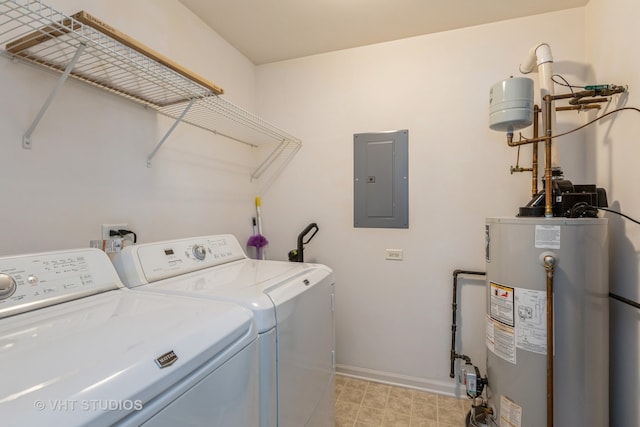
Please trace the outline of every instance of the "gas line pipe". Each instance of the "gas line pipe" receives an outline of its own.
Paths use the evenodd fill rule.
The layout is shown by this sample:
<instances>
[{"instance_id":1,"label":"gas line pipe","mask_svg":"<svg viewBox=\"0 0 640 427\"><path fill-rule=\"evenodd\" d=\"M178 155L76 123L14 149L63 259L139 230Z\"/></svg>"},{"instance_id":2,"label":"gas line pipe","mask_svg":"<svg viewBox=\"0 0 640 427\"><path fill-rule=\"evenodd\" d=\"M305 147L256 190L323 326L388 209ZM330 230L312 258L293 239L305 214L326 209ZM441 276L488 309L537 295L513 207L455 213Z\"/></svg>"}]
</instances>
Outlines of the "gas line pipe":
<instances>
[{"instance_id":1,"label":"gas line pipe","mask_svg":"<svg viewBox=\"0 0 640 427\"><path fill-rule=\"evenodd\" d=\"M486 272L479 271L465 270L457 269L453 271L453 286L452 309L452 324L451 328L452 332L451 348L450 353L450 378L455 378L454 368L456 358L457 359L463 359L468 363L472 363L469 357L463 354L459 354L455 351L455 347L457 324L457 283L459 275L476 275L485 276Z\"/></svg>"}]
</instances>

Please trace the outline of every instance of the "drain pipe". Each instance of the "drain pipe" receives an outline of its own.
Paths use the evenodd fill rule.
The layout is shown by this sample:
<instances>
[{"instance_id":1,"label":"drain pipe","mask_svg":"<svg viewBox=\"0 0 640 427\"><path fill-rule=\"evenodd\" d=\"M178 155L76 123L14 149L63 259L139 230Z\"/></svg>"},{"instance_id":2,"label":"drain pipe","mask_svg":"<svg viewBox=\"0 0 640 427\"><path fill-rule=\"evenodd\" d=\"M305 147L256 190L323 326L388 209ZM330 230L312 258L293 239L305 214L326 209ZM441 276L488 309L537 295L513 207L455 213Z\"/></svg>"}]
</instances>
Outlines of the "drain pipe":
<instances>
[{"instance_id":1,"label":"drain pipe","mask_svg":"<svg viewBox=\"0 0 640 427\"><path fill-rule=\"evenodd\" d=\"M528 74L534 71L538 71L539 77L540 102L542 102L548 94L551 98L555 95L553 78L553 58L550 46L546 43L539 43L531 48L527 56L520 65L519 69L522 74ZM556 116L555 111L551 106L543 105L543 120L544 129L550 129L552 135L556 135ZM559 158L555 146L553 150L554 167L557 166ZM548 113L544 110L551 108Z\"/></svg>"},{"instance_id":2,"label":"drain pipe","mask_svg":"<svg viewBox=\"0 0 640 427\"><path fill-rule=\"evenodd\" d=\"M532 145L532 198L536 196L538 192L538 156L539 158L538 142L534 142ZM534 139L537 139L539 136L539 122L540 108L538 105L534 105L534 112L533 135Z\"/></svg>"},{"instance_id":3,"label":"drain pipe","mask_svg":"<svg viewBox=\"0 0 640 427\"><path fill-rule=\"evenodd\" d=\"M541 43L532 47L527 56L520 65L520 72L524 74L530 73L537 69L539 76L540 101L544 101L543 108L543 123L545 131L545 193L545 217L549 218L553 217L552 206L552 167L557 166L558 158L558 154L556 149L551 144L551 137L556 134L556 116L552 101L554 95L553 70L553 58L550 46L546 43Z\"/></svg>"},{"instance_id":4,"label":"drain pipe","mask_svg":"<svg viewBox=\"0 0 640 427\"><path fill-rule=\"evenodd\" d=\"M547 423L547 427L553 427L554 419L554 342L553 332L554 328L553 321L553 296L554 272L557 262L556 254L548 253L542 253L541 259L546 272L546 311L547 333Z\"/></svg>"},{"instance_id":5,"label":"drain pipe","mask_svg":"<svg viewBox=\"0 0 640 427\"><path fill-rule=\"evenodd\" d=\"M459 275L486 275L486 273L480 271L462 270L456 269L453 273L453 284L452 307L452 327L451 325L452 334L450 356L450 378L455 378L454 368L456 358L457 359L461 359L470 364L471 360L468 356L456 353L455 348L457 324L457 283Z\"/></svg>"}]
</instances>

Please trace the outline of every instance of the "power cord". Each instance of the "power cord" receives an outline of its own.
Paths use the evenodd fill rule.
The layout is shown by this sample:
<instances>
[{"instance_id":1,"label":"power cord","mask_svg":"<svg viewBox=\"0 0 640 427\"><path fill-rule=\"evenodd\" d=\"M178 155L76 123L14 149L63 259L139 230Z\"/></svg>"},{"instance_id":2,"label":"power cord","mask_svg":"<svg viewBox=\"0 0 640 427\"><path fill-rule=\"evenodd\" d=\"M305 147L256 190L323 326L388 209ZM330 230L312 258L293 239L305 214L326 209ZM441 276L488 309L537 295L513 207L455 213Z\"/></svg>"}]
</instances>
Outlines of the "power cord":
<instances>
[{"instance_id":1,"label":"power cord","mask_svg":"<svg viewBox=\"0 0 640 427\"><path fill-rule=\"evenodd\" d=\"M590 205L585 202L579 202L574 205L568 210L564 214L565 217L572 218L593 218L597 217L598 210L599 208Z\"/></svg>"},{"instance_id":2,"label":"power cord","mask_svg":"<svg viewBox=\"0 0 640 427\"><path fill-rule=\"evenodd\" d=\"M574 88L580 89L584 89L585 87L586 86L581 86L570 84L562 75L558 74L553 74L551 78L552 81L556 84L567 87L569 88L572 94L574 94ZM556 77L562 80L562 82L556 81Z\"/></svg>"},{"instance_id":3,"label":"power cord","mask_svg":"<svg viewBox=\"0 0 640 427\"><path fill-rule=\"evenodd\" d=\"M640 225L640 221L637 220L631 217L620 212L615 211L610 209L599 207L601 208L596 208L602 210L619 215L639 225Z\"/></svg>"},{"instance_id":4,"label":"power cord","mask_svg":"<svg viewBox=\"0 0 640 427\"><path fill-rule=\"evenodd\" d=\"M610 209L602 207L596 207L584 202L577 203L565 212L564 216L570 218L597 217L598 210L606 211L623 217L639 225L640 225L640 221L620 212Z\"/></svg>"},{"instance_id":5,"label":"power cord","mask_svg":"<svg viewBox=\"0 0 640 427\"><path fill-rule=\"evenodd\" d=\"M565 213L565 217L575 218L590 217L596 217L598 209L619 215L639 225L640 225L640 221L637 220L623 213L606 208L600 207L595 207L584 202L577 203ZM611 292L610 291L608 296L633 307L640 309L640 303L621 296Z\"/></svg>"},{"instance_id":6,"label":"power cord","mask_svg":"<svg viewBox=\"0 0 640 427\"><path fill-rule=\"evenodd\" d=\"M133 243L135 244L137 241L137 237L136 233L130 230L122 229L118 229L120 230L110 230L110 236L113 237L117 236L119 237L126 238L127 235L133 235Z\"/></svg>"}]
</instances>

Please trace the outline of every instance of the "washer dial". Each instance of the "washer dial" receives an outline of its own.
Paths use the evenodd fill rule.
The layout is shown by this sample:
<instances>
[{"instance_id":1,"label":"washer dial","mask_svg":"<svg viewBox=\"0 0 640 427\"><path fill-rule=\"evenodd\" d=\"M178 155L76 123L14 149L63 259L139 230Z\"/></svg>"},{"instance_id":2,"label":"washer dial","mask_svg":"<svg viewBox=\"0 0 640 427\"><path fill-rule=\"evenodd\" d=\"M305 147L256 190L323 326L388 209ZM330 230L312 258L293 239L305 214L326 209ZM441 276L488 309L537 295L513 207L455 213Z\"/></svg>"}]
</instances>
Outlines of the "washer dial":
<instances>
[{"instance_id":1,"label":"washer dial","mask_svg":"<svg viewBox=\"0 0 640 427\"><path fill-rule=\"evenodd\" d=\"M4 273L0 273L0 299L6 299L10 297L16 290L17 286L15 281L12 276Z\"/></svg>"},{"instance_id":2,"label":"washer dial","mask_svg":"<svg viewBox=\"0 0 640 427\"><path fill-rule=\"evenodd\" d=\"M204 246L202 245L194 245L192 252L195 258L201 261L205 259L206 255L206 250Z\"/></svg>"}]
</instances>

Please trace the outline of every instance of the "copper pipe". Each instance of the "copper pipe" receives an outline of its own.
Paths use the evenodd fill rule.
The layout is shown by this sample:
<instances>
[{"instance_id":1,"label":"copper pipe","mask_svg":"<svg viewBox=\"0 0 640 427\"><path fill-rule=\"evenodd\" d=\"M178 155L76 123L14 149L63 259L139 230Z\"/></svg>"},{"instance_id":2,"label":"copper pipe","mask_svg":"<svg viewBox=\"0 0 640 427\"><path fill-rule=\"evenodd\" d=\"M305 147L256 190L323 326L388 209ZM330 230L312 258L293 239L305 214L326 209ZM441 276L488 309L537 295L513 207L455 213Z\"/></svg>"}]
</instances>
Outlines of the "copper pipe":
<instances>
[{"instance_id":1,"label":"copper pipe","mask_svg":"<svg viewBox=\"0 0 640 427\"><path fill-rule=\"evenodd\" d=\"M551 145L551 139L547 139L545 142L545 214L544 214L546 218L553 218L553 210L552 206L553 198L552 172L551 159L552 152Z\"/></svg>"},{"instance_id":2,"label":"copper pipe","mask_svg":"<svg viewBox=\"0 0 640 427\"><path fill-rule=\"evenodd\" d=\"M583 99L579 99L571 98L573 99L569 100L570 105L574 105L576 106L583 105L587 105L591 103L602 103L607 102L610 100L607 98L592 98L581 100Z\"/></svg>"},{"instance_id":3,"label":"copper pipe","mask_svg":"<svg viewBox=\"0 0 640 427\"><path fill-rule=\"evenodd\" d=\"M594 104L584 104L580 105L564 106L556 107L556 111L562 111L579 110L596 109L600 109L601 107L600 105Z\"/></svg>"},{"instance_id":4,"label":"copper pipe","mask_svg":"<svg viewBox=\"0 0 640 427\"><path fill-rule=\"evenodd\" d=\"M551 149L552 131L551 127L552 105L552 98L550 95L546 95L544 99L546 106L545 114L546 118L545 123L547 124L547 128L545 132L545 211L545 217L549 218L553 217L552 200L552 163L551 156L552 154Z\"/></svg>"},{"instance_id":5,"label":"copper pipe","mask_svg":"<svg viewBox=\"0 0 640 427\"><path fill-rule=\"evenodd\" d=\"M613 85L609 85L605 88L600 88L587 90L571 94L571 99L568 101L571 105L588 104L592 102L607 102L608 100L607 96L610 96L615 94L622 93L626 91L626 87L624 87Z\"/></svg>"},{"instance_id":6,"label":"copper pipe","mask_svg":"<svg viewBox=\"0 0 640 427\"><path fill-rule=\"evenodd\" d=\"M553 321L553 295L554 271L556 263L556 258L551 255L546 255L543 259L544 267L546 271L546 311L547 333L547 396L547 427L553 427L554 419L554 341L553 332L554 328Z\"/></svg>"},{"instance_id":7,"label":"copper pipe","mask_svg":"<svg viewBox=\"0 0 640 427\"><path fill-rule=\"evenodd\" d=\"M511 166L510 168L510 172L511 174L519 172L533 172L533 168L525 168L517 166Z\"/></svg>"},{"instance_id":8,"label":"copper pipe","mask_svg":"<svg viewBox=\"0 0 640 427\"><path fill-rule=\"evenodd\" d=\"M511 166L510 168L510 172L511 174L515 173L526 172L533 172L533 167L527 168L526 168L519 166L520 154L520 148L518 147L516 166Z\"/></svg>"},{"instance_id":9,"label":"copper pipe","mask_svg":"<svg viewBox=\"0 0 640 427\"><path fill-rule=\"evenodd\" d=\"M525 137L520 134L520 141L513 141L513 135L508 133L507 140L508 146L515 147L528 144L535 144L539 142L546 142L549 138L546 136L540 136L535 133L535 126L537 126L537 118L534 122L534 137L530 139ZM556 107L554 111L586 110L589 109L600 109L602 106L595 104L581 104L579 105L575 105ZM576 95L573 94L562 94L558 95L547 95L552 100L572 98ZM570 133L583 127L580 127L561 135L551 136L554 138ZM540 111L538 106L534 106L534 113ZM593 100L593 102L602 102L599 100ZM603 100L607 100L605 97Z\"/></svg>"},{"instance_id":10,"label":"copper pipe","mask_svg":"<svg viewBox=\"0 0 640 427\"><path fill-rule=\"evenodd\" d=\"M538 177L538 143L534 141L532 151L532 198L538 193L538 183L537 185ZM534 105L534 115L533 130L534 138L538 138L539 126L539 117L540 109L538 105Z\"/></svg>"},{"instance_id":11,"label":"copper pipe","mask_svg":"<svg viewBox=\"0 0 640 427\"><path fill-rule=\"evenodd\" d=\"M546 96L549 96L553 99L551 100L565 99L574 98L576 95L573 93L568 93L564 94L548 95Z\"/></svg>"},{"instance_id":12,"label":"copper pipe","mask_svg":"<svg viewBox=\"0 0 640 427\"><path fill-rule=\"evenodd\" d=\"M526 138L522 139L522 136L520 133L520 137L521 139L518 141L513 141L513 134L508 134L507 137L507 142L508 146L515 147L522 145L530 144L540 142L546 141L548 138L544 136L542 137L532 138L530 139Z\"/></svg>"}]
</instances>

